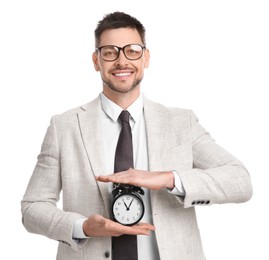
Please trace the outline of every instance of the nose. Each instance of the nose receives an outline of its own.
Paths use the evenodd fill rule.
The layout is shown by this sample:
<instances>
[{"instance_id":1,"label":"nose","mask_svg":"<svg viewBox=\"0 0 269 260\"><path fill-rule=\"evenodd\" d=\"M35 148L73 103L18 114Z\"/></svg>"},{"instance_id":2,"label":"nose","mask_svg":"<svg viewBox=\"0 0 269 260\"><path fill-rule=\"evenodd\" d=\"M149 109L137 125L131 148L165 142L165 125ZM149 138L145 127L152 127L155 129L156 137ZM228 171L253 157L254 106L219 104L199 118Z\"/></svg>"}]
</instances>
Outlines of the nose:
<instances>
[{"instance_id":1,"label":"nose","mask_svg":"<svg viewBox=\"0 0 269 260\"><path fill-rule=\"evenodd\" d=\"M119 51L119 55L115 62L117 64L115 65L121 66L126 65L128 63L128 59L126 58L124 53L122 49Z\"/></svg>"}]
</instances>

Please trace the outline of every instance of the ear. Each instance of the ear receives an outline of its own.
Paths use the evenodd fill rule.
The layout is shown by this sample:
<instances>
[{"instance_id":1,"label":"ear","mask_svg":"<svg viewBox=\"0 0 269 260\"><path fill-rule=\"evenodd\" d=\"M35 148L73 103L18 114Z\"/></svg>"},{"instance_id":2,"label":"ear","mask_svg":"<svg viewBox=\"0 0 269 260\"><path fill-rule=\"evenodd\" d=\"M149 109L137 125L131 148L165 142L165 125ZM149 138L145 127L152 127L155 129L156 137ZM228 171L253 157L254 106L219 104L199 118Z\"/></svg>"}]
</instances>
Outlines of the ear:
<instances>
[{"instance_id":1,"label":"ear","mask_svg":"<svg viewBox=\"0 0 269 260\"><path fill-rule=\"evenodd\" d=\"M150 57L150 53L148 49L146 49L145 52L145 63L144 67L147 68L149 67Z\"/></svg>"},{"instance_id":2,"label":"ear","mask_svg":"<svg viewBox=\"0 0 269 260\"><path fill-rule=\"evenodd\" d=\"M92 56L92 60L94 65L94 67L96 71L100 71L100 70L98 62L98 57L96 52L93 52Z\"/></svg>"}]
</instances>

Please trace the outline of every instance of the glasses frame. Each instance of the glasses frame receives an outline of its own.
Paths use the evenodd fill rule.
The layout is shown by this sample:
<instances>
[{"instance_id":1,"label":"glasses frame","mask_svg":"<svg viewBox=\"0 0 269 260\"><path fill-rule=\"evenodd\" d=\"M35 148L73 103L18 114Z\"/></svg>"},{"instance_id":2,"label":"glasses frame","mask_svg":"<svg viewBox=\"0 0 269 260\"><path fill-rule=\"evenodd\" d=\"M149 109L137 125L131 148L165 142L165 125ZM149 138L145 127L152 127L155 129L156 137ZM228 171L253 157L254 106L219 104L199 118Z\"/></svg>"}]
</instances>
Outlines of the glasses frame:
<instances>
[{"instance_id":1,"label":"glasses frame","mask_svg":"<svg viewBox=\"0 0 269 260\"><path fill-rule=\"evenodd\" d=\"M112 62L118 59L120 54L120 51L122 51L126 59L131 60L131 61L140 59L143 55L144 51L146 48L146 46L142 46L141 44L128 44L126 45L122 47L121 47L114 45L106 45L96 48L95 51L98 52L98 51L100 52L100 56L103 60L108 62ZM133 45L140 46L142 50L141 55L140 57L133 59L128 58L125 53L125 48L129 46L130 46ZM101 50L106 47L112 47L117 49L117 57L115 59L111 60L104 59L102 55L101 54Z\"/></svg>"}]
</instances>

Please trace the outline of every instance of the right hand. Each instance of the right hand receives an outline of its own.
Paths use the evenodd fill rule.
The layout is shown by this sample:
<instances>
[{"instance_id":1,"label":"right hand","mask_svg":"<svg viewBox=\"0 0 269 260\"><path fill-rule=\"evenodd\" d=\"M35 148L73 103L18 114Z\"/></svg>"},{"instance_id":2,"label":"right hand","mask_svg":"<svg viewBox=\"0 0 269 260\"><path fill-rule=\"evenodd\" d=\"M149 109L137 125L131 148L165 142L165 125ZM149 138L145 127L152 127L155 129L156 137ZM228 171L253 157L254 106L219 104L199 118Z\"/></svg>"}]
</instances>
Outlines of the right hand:
<instances>
[{"instance_id":1,"label":"right hand","mask_svg":"<svg viewBox=\"0 0 269 260\"><path fill-rule=\"evenodd\" d=\"M132 235L150 235L150 231L154 231L155 229L156 228L152 225L147 223L141 223L131 226L125 226L104 217L96 214L91 216L86 220L84 221L83 226L83 230L86 236L91 237L115 236L120 236L125 234Z\"/></svg>"}]
</instances>

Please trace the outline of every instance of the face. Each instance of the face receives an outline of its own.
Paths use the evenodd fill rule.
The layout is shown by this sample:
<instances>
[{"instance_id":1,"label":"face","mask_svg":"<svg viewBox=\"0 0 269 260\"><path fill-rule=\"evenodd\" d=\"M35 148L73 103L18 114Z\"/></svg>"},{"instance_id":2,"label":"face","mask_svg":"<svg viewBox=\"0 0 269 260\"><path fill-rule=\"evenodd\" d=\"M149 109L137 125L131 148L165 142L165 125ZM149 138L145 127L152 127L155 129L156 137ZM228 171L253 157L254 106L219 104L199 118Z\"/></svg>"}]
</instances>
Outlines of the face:
<instances>
[{"instance_id":1,"label":"face","mask_svg":"<svg viewBox=\"0 0 269 260\"><path fill-rule=\"evenodd\" d=\"M125 56L122 50L121 50L118 58L114 61L104 61L101 57L99 51L94 53L92 57L95 69L100 72L103 83L103 90L107 95L112 94L122 93L135 92L139 91L140 87L140 82L142 81L144 73L144 69L148 67L149 63L149 52L145 49L141 58L137 60L128 60ZM99 47L107 45L114 45L119 47L123 47L129 44L139 44L143 46L143 44L139 34L135 29L127 28L116 29L108 30L104 31L101 35Z\"/></svg>"}]
</instances>

